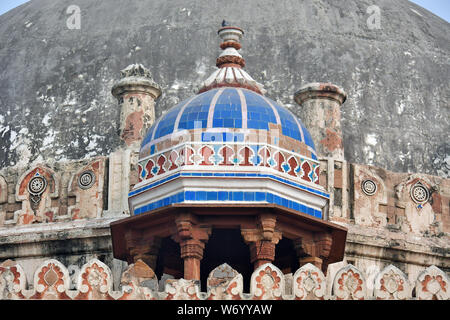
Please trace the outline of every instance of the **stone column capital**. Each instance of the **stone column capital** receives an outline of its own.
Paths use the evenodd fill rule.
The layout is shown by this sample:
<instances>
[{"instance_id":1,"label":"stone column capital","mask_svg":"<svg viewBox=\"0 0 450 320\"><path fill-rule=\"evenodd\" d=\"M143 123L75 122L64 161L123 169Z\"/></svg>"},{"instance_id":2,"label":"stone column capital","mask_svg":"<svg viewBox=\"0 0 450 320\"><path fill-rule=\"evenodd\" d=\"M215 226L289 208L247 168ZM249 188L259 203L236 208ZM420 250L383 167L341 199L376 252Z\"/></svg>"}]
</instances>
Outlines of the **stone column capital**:
<instances>
[{"instance_id":1,"label":"stone column capital","mask_svg":"<svg viewBox=\"0 0 450 320\"><path fill-rule=\"evenodd\" d=\"M310 99L327 99L332 100L338 102L340 106L346 101L347 95L343 89L336 85L329 83L310 83L303 86L294 94L294 98L297 103L301 105L306 101Z\"/></svg>"},{"instance_id":2,"label":"stone column capital","mask_svg":"<svg viewBox=\"0 0 450 320\"><path fill-rule=\"evenodd\" d=\"M154 81L152 76L150 70L146 68L141 64L132 64L126 68L121 71L122 79L117 82L113 87L111 92L116 98L120 100L123 95L127 93L145 93L150 94L153 98L155 100L161 95L162 91L160 86Z\"/></svg>"}]
</instances>

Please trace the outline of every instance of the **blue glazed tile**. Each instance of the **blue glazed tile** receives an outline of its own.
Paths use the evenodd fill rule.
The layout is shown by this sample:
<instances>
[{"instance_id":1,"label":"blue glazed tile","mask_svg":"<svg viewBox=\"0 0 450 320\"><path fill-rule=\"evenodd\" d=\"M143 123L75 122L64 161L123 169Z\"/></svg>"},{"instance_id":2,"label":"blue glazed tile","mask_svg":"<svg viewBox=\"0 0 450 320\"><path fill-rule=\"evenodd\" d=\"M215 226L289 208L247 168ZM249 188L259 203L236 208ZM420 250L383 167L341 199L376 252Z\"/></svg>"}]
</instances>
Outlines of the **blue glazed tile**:
<instances>
[{"instance_id":1,"label":"blue glazed tile","mask_svg":"<svg viewBox=\"0 0 450 320\"><path fill-rule=\"evenodd\" d=\"M210 192L207 192L207 200L217 200L218 198L218 193L214 191Z\"/></svg>"},{"instance_id":2,"label":"blue glazed tile","mask_svg":"<svg viewBox=\"0 0 450 320\"><path fill-rule=\"evenodd\" d=\"M278 196L277 195L273 195L274 201L274 203L278 205L282 205L282 199Z\"/></svg>"},{"instance_id":3,"label":"blue glazed tile","mask_svg":"<svg viewBox=\"0 0 450 320\"><path fill-rule=\"evenodd\" d=\"M177 202L179 203L184 201L185 196L185 192L182 192L178 194L177 197Z\"/></svg>"},{"instance_id":4,"label":"blue glazed tile","mask_svg":"<svg viewBox=\"0 0 450 320\"><path fill-rule=\"evenodd\" d=\"M247 127L250 129L259 129L259 125L258 121L254 120L248 120L247 123Z\"/></svg>"},{"instance_id":5,"label":"blue glazed tile","mask_svg":"<svg viewBox=\"0 0 450 320\"><path fill-rule=\"evenodd\" d=\"M237 192L233 192L232 196L232 200L235 201L243 201L243 192L239 191Z\"/></svg>"},{"instance_id":6,"label":"blue glazed tile","mask_svg":"<svg viewBox=\"0 0 450 320\"><path fill-rule=\"evenodd\" d=\"M187 129L187 121L182 121L182 122L180 121L178 128L179 129Z\"/></svg>"},{"instance_id":7,"label":"blue glazed tile","mask_svg":"<svg viewBox=\"0 0 450 320\"><path fill-rule=\"evenodd\" d=\"M294 201L288 200L288 205L286 206L290 209L293 209L293 202Z\"/></svg>"},{"instance_id":8,"label":"blue glazed tile","mask_svg":"<svg viewBox=\"0 0 450 320\"><path fill-rule=\"evenodd\" d=\"M208 112L199 112L198 115L198 117L196 118L201 119L207 119L208 117Z\"/></svg>"},{"instance_id":9,"label":"blue glazed tile","mask_svg":"<svg viewBox=\"0 0 450 320\"><path fill-rule=\"evenodd\" d=\"M218 200L220 201L224 201L228 200L228 192L224 191L219 191L218 194Z\"/></svg>"},{"instance_id":10,"label":"blue glazed tile","mask_svg":"<svg viewBox=\"0 0 450 320\"><path fill-rule=\"evenodd\" d=\"M203 201L207 200L207 192L205 191L196 191L195 194L196 194L195 196L195 200L198 201Z\"/></svg>"},{"instance_id":11,"label":"blue glazed tile","mask_svg":"<svg viewBox=\"0 0 450 320\"><path fill-rule=\"evenodd\" d=\"M293 202L292 209L298 211L300 210L300 206L299 203L295 202Z\"/></svg>"},{"instance_id":12,"label":"blue glazed tile","mask_svg":"<svg viewBox=\"0 0 450 320\"><path fill-rule=\"evenodd\" d=\"M191 201L195 200L195 192L193 191L186 191L185 194L185 199Z\"/></svg>"},{"instance_id":13,"label":"blue glazed tile","mask_svg":"<svg viewBox=\"0 0 450 320\"><path fill-rule=\"evenodd\" d=\"M232 112L230 110L226 110L226 109L221 111L219 117L223 119L231 119L232 117Z\"/></svg>"},{"instance_id":14,"label":"blue glazed tile","mask_svg":"<svg viewBox=\"0 0 450 320\"><path fill-rule=\"evenodd\" d=\"M224 127L229 128L235 127L234 126L234 119L230 119L232 118L228 119L224 119Z\"/></svg>"},{"instance_id":15,"label":"blue glazed tile","mask_svg":"<svg viewBox=\"0 0 450 320\"><path fill-rule=\"evenodd\" d=\"M246 173L248 174L242 173L214 173L213 176L218 176L233 177L237 176L244 177L244 176L249 177L254 177L267 178L291 185L300 188L300 189L309 191L315 194L323 196L329 199L329 194L301 185L279 177L266 174ZM139 193L143 192L163 183L163 182L172 180L180 176L202 176L202 173L197 172L191 173L177 173L173 175L156 182L133 191L129 193L129 197ZM157 172L159 169L155 167ZM206 175L210 175L210 173L206 173Z\"/></svg>"},{"instance_id":16,"label":"blue glazed tile","mask_svg":"<svg viewBox=\"0 0 450 320\"><path fill-rule=\"evenodd\" d=\"M266 195L264 192L256 192L255 195L255 200L258 201L265 201Z\"/></svg>"},{"instance_id":17,"label":"blue glazed tile","mask_svg":"<svg viewBox=\"0 0 450 320\"><path fill-rule=\"evenodd\" d=\"M241 111L240 110L238 111L234 110L232 111L231 112L231 118L236 119L241 119L242 117Z\"/></svg>"},{"instance_id":18,"label":"blue glazed tile","mask_svg":"<svg viewBox=\"0 0 450 320\"><path fill-rule=\"evenodd\" d=\"M244 201L255 201L255 193L253 192L244 192Z\"/></svg>"},{"instance_id":19,"label":"blue glazed tile","mask_svg":"<svg viewBox=\"0 0 450 320\"><path fill-rule=\"evenodd\" d=\"M222 119L214 119L213 122L213 127L224 127L224 120Z\"/></svg>"},{"instance_id":20,"label":"blue glazed tile","mask_svg":"<svg viewBox=\"0 0 450 320\"><path fill-rule=\"evenodd\" d=\"M300 205L300 211L306 214L307 212L307 207L301 204Z\"/></svg>"},{"instance_id":21,"label":"blue glazed tile","mask_svg":"<svg viewBox=\"0 0 450 320\"><path fill-rule=\"evenodd\" d=\"M233 141L233 134L231 133L225 132L221 134L223 135L223 141L225 142L229 142Z\"/></svg>"},{"instance_id":22,"label":"blue glazed tile","mask_svg":"<svg viewBox=\"0 0 450 320\"><path fill-rule=\"evenodd\" d=\"M322 218L322 214L321 211L317 210L314 210L315 214L314 212L314 216L318 218Z\"/></svg>"},{"instance_id":23,"label":"blue glazed tile","mask_svg":"<svg viewBox=\"0 0 450 320\"><path fill-rule=\"evenodd\" d=\"M267 202L270 203L274 203L273 194L271 193L267 193Z\"/></svg>"},{"instance_id":24,"label":"blue glazed tile","mask_svg":"<svg viewBox=\"0 0 450 320\"><path fill-rule=\"evenodd\" d=\"M281 202L282 206L287 207L289 207L288 200L284 198L282 198Z\"/></svg>"}]
</instances>

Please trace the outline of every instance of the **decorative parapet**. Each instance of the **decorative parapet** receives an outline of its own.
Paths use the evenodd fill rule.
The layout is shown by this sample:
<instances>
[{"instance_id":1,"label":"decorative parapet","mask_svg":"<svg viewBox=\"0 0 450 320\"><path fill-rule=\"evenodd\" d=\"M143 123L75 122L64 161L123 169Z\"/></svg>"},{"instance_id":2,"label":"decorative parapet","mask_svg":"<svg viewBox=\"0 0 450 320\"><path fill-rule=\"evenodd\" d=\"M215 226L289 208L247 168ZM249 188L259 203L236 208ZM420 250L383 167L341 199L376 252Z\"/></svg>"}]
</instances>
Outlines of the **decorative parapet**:
<instances>
[{"instance_id":1,"label":"decorative parapet","mask_svg":"<svg viewBox=\"0 0 450 320\"><path fill-rule=\"evenodd\" d=\"M95 258L82 266L75 290L69 290L69 270L57 260L50 259L42 263L35 271L33 286L27 284L25 274L21 265L9 260L0 265L0 300L173 300L363 300L448 300L449 279L447 274L435 266L428 267L419 275L415 284L409 283L405 275L393 265L389 265L374 278L374 295L369 294L367 290L367 281L362 272L352 265L346 265L335 274L333 281L328 281L320 269L311 264L304 265L293 275L285 275L273 264L265 264L256 269L251 277L249 294L243 292L243 276L226 264L219 266L210 273L207 282L207 292L201 292L198 280L172 279L167 280L163 291L158 291L157 279L153 270L140 260L129 266L122 276L119 290L113 290L113 280L111 271L108 266ZM331 283L333 287L332 295L327 294L327 283ZM291 293L288 288L293 288Z\"/></svg>"},{"instance_id":2,"label":"decorative parapet","mask_svg":"<svg viewBox=\"0 0 450 320\"><path fill-rule=\"evenodd\" d=\"M139 160L138 166L139 170L139 181L149 180L149 182L157 179L170 172L175 172L182 167L187 170L191 168L199 170L216 170L220 168L225 169L231 166L235 168L240 167L246 171L251 171L260 172L262 167L268 168L271 172L278 174L280 173L287 178L293 179L299 181L304 181L319 184L319 170L320 162L285 149L268 144L261 143L217 142L211 142L207 143L190 141L178 144L156 153L147 156Z\"/></svg>"}]
</instances>

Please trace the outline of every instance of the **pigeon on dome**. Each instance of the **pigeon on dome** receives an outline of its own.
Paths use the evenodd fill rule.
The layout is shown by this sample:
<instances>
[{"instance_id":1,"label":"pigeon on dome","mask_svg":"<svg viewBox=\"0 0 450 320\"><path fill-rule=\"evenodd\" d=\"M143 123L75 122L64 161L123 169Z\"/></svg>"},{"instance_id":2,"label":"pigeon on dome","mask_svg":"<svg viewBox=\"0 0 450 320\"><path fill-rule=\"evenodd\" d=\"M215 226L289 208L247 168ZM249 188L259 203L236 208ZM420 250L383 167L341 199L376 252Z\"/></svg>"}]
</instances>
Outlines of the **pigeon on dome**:
<instances>
[{"instance_id":1,"label":"pigeon on dome","mask_svg":"<svg viewBox=\"0 0 450 320\"><path fill-rule=\"evenodd\" d=\"M232 26L223 19L222 26L218 31L218 35L222 40L220 47L223 51L216 60L216 66L219 68L211 74L203 83L198 93L202 93L214 88L223 87L239 87L251 90L260 94L263 94L267 91L262 87L264 86L255 80L243 69L245 66L245 61L238 51L241 47L240 40L242 39L244 32L241 28Z\"/></svg>"}]
</instances>

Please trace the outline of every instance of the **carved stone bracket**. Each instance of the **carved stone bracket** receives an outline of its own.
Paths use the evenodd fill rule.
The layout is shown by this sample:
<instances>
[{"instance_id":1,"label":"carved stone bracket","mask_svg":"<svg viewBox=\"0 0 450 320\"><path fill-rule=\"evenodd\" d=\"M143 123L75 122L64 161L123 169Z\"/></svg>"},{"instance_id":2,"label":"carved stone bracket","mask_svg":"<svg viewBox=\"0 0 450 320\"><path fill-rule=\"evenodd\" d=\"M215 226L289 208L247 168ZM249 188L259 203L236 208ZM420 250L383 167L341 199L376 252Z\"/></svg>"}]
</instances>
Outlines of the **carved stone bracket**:
<instances>
[{"instance_id":1,"label":"carved stone bracket","mask_svg":"<svg viewBox=\"0 0 450 320\"><path fill-rule=\"evenodd\" d=\"M300 265L310 263L319 268L322 268L322 262L328 257L330 253L333 240L331 235L327 233L318 233L309 238L299 238L294 241L294 246L297 252L299 259Z\"/></svg>"},{"instance_id":2,"label":"carved stone bracket","mask_svg":"<svg viewBox=\"0 0 450 320\"><path fill-rule=\"evenodd\" d=\"M172 237L175 241L179 243L181 251L181 257L184 261L184 278L191 280L200 280L200 262L203 257L203 251L211 233L211 227L200 225L195 216L188 214L181 214L175 219L176 229L176 233Z\"/></svg>"},{"instance_id":3,"label":"carved stone bracket","mask_svg":"<svg viewBox=\"0 0 450 320\"><path fill-rule=\"evenodd\" d=\"M149 267L155 269L156 265L157 257L161 243L161 238L154 236L146 236L140 232L136 230L130 230L125 236L128 249L130 253L131 258L129 263L135 263L140 259L146 263Z\"/></svg>"},{"instance_id":4,"label":"carved stone bracket","mask_svg":"<svg viewBox=\"0 0 450 320\"><path fill-rule=\"evenodd\" d=\"M255 269L264 264L273 262L275 258L275 248L282 237L282 232L276 230L276 217L271 214L263 214L258 215L257 228L253 229L241 229L241 234L245 242L249 245L251 262L254 263Z\"/></svg>"}]
</instances>

